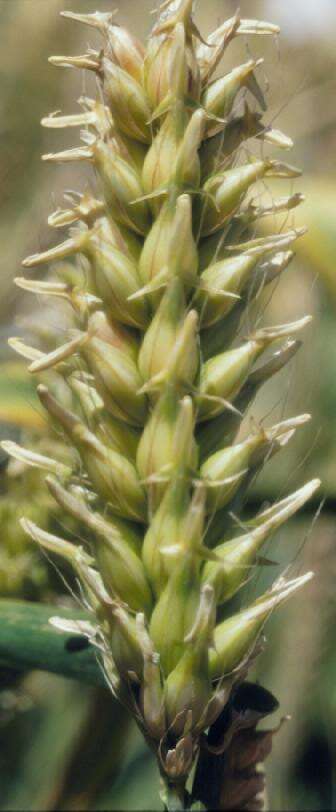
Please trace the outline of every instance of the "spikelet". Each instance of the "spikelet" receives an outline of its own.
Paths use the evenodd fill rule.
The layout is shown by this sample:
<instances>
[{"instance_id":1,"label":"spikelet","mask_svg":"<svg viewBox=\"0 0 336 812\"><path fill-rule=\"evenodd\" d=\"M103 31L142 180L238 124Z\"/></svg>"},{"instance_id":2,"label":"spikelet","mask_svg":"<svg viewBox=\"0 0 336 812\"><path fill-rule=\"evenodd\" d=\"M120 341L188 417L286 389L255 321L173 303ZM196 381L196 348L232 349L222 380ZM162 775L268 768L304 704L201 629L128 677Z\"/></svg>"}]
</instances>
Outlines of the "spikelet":
<instances>
[{"instance_id":1,"label":"spikelet","mask_svg":"<svg viewBox=\"0 0 336 812\"><path fill-rule=\"evenodd\" d=\"M114 691L126 702L158 754L160 768L169 785L184 786L197 755L202 732L213 723L228 702L233 685L243 679L263 626L273 610L311 577L278 581L266 595L220 623L218 609L251 578L261 562L262 545L314 492L319 484L316 479L258 516L241 535L227 538L227 515L237 494L245 493L251 479L309 418L306 414L269 428L255 427L249 435L236 440L241 421L261 386L289 362L301 344L296 335L308 324L309 318L239 336L241 316L263 286L278 278L293 259L292 245L305 232L294 228L267 238L254 235L259 220L275 212L289 212L304 200L300 193L279 197L271 208L256 203L258 183L272 177L281 180L299 177L297 168L266 156L267 143L288 151L292 141L262 120L266 105L258 79L260 60L251 59L220 78L212 78L229 43L238 35L277 35L277 25L233 17L204 40L194 22L192 0L171 0L163 3L145 48L108 13L80 14L66 12L64 16L100 31L103 49L80 56L51 58L55 66L93 70L99 86L99 101L80 99L81 111L71 116L50 115L41 122L50 129L81 127L82 144L44 157L51 162L87 161L93 166L98 183L94 194L72 195L48 220L54 228L70 226L70 235L62 244L24 260L26 269L71 257L74 264L57 280L38 282L20 278L16 284L33 293L66 299L73 307L74 327L61 347L57 342L44 353L13 339L11 346L30 360L30 371L39 378L38 395L57 431L76 452L73 468L7 442L6 452L48 472L47 486L64 514L80 522L91 539L90 554L65 539L58 539L24 519L22 527L39 544L71 561L97 619L106 671L114 674ZM52 373L65 378L74 408L67 408L49 387ZM253 140L263 143L263 157L240 158L240 148ZM238 107L243 93L244 111Z\"/></svg>"}]
</instances>

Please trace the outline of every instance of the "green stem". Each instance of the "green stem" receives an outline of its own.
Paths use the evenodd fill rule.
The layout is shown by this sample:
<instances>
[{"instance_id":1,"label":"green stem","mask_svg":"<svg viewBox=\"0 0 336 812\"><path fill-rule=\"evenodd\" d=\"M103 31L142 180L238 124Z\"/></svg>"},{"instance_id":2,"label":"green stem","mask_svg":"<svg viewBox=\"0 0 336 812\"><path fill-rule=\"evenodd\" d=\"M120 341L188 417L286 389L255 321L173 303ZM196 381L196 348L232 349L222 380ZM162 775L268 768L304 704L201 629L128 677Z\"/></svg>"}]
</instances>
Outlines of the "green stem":
<instances>
[{"instance_id":1,"label":"green stem","mask_svg":"<svg viewBox=\"0 0 336 812\"><path fill-rule=\"evenodd\" d=\"M80 633L65 633L53 627L49 622L51 617L55 616L70 620L91 620L91 614L78 610L66 610L57 606L49 606L21 601L13 601L2 599L0 603L0 666L21 671L35 669L48 671L95 685L105 685L104 676L99 664L95 650Z\"/></svg>"}]
</instances>

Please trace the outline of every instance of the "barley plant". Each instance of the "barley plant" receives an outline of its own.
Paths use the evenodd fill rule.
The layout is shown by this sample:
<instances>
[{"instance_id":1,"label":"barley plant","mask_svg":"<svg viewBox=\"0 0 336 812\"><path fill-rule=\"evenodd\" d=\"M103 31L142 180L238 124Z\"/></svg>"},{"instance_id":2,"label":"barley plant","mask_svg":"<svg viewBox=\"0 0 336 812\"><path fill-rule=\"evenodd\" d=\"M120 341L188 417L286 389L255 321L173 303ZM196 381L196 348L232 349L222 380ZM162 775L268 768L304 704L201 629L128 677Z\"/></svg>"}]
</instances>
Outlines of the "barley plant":
<instances>
[{"instance_id":1,"label":"barley plant","mask_svg":"<svg viewBox=\"0 0 336 812\"><path fill-rule=\"evenodd\" d=\"M262 385L290 361L300 346L299 334L310 318L275 326L260 326L257 303L264 288L279 279L293 258L292 246L303 230L285 227L272 236L258 236L258 221L281 212L286 221L303 196L292 193L265 204L260 193L267 178L294 180L301 173L289 164L267 156L268 147L289 150L291 139L262 121L265 99L257 77L260 60L250 59L217 79L217 69L230 43L241 35L277 35L277 26L234 15L204 40L193 18L193 0L163 2L145 46L116 22L114 13L66 13L62 16L99 30L102 50L49 59L55 66L88 70L95 76L96 98L79 98L80 111L72 115L51 114L41 122L50 129L80 127L81 145L43 158L54 163L87 161L94 169L94 182L81 193L68 193L66 208L58 208L48 220L53 229L70 229L65 241L24 261L26 270L57 261L56 272L45 280L17 279L19 286L40 296L59 297L73 308L66 339L60 344L57 330L46 352L14 339L11 345L30 362L29 370L38 377L38 393L67 461L4 442L8 454L46 471L46 484L61 512L64 537L46 532L25 516L20 521L25 532L47 551L64 557L73 567L91 620L70 624L55 617L52 621L60 630L71 629L89 637L113 693L130 710L158 761L164 803L168 809L191 808L262 809L264 780L259 767L270 750L273 731L257 731L257 722L277 706L271 695L245 678L263 644L263 627L274 609L311 578L312 572L294 578L280 577L266 593L251 602L248 589L232 600L267 561L261 551L273 533L309 499L319 484L316 479L249 519L242 515L248 487L265 464L284 447L310 415L292 417L269 427L242 420ZM82 529L71 536L72 526Z\"/></svg>"}]
</instances>

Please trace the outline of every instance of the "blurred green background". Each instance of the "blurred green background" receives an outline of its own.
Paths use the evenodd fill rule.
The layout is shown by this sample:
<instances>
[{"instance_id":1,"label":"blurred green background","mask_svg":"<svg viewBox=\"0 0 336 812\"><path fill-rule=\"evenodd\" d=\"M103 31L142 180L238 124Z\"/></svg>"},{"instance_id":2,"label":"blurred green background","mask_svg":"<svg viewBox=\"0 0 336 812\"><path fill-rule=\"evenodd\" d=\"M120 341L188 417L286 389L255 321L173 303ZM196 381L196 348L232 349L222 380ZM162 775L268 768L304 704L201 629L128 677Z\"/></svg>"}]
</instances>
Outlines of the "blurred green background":
<instances>
[{"instance_id":1,"label":"blurred green background","mask_svg":"<svg viewBox=\"0 0 336 812\"><path fill-rule=\"evenodd\" d=\"M268 647L258 662L254 676L279 697L282 714L292 716L275 741L274 752L267 765L269 800L271 810L329 810L335 807L336 709L336 425L336 166L336 51L336 0L240 0L241 16L268 19L283 26L280 42L267 38L240 38L231 45L225 58L227 70L247 53L266 59L259 74L269 105L266 118L294 138L295 146L288 160L303 169L303 178L295 182L295 190L304 191L308 200L295 216L295 224L308 224L308 235L298 243L295 264L267 298L266 321L280 323L310 312L315 318L305 336L305 345L290 368L266 387L253 410L254 419L276 420L302 411L312 411L313 420L291 447L270 466L255 484L251 499L250 512L269 499L280 496L312 476L322 477L323 510L318 499L306 512L278 534L270 554L277 565L267 569L250 590L260 589L288 566L293 574L313 568L317 575L310 586L268 624ZM78 96L92 89L92 81L74 71L58 71L47 64L49 54L80 53L86 48L90 32L59 18L59 10L109 11L113 4L105 0L0 0L0 177L1 187L0 410L1 436L28 434L40 439L46 428L29 382L7 345L7 337L35 321L41 334L57 323L62 330L57 314L43 308L43 319L32 308L32 298L24 297L12 284L24 256L52 244L55 238L45 225L47 215L62 203L62 189L83 187L83 168L42 166L40 154L72 143L70 134L44 132L38 124L44 114L58 108L70 113ZM8 672L0 674L0 809L20 810L93 809L155 809L159 807L155 764L133 727L106 693L38 672L24 676ZM70 597L52 564L27 547L16 526L23 499L33 510L50 510L39 478L25 479L19 466L8 471L0 459L0 592L6 596L69 602ZM119 0L119 19L140 36L146 36L153 0ZM198 0L197 19L204 35L237 10L233 0ZM96 45L93 31L89 41Z\"/></svg>"}]
</instances>

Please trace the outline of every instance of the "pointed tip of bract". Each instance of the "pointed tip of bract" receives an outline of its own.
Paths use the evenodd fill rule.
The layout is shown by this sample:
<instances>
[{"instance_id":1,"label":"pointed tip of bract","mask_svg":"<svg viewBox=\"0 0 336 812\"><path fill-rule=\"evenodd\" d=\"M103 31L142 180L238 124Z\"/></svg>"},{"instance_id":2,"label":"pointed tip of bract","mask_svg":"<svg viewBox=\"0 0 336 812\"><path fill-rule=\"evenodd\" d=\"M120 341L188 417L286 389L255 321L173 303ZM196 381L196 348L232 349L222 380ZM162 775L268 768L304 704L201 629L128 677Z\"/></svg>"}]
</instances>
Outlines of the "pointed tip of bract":
<instances>
[{"instance_id":1,"label":"pointed tip of bract","mask_svg":"<svg viewBox=\"0 0 336 812\"><path fill-rule=\"evenodd\" d=\"M20 524L25 533L34 541L40 545L43 549L61 556L70 562L72 565L81 564L88 566L92 565L94 562L93 558L86 553L82 547L78 547L67 540L45 531L33 522L25 517L20 518Z\"/></svg>"},{"instance_id":2,"label":"pointed tip of bract","mask_svg":"<svg viewBox=\"0 0 336 812\"><path fill-rule=\"evenodd\" d=\"M319 478L315 478L309 482L306 486L302 486L308 488L309 486L311 490L311 494L312 494L321 487L322 482Z\"/></svg>"},{"instance_id":3,"label":"pointed tip of bract","mask_svg":"<svg viewBox=\"0 0 336 812\"><path fill-rule=\"evenodd\" d=\"M167 33L181 23L187 28L192 24L192 19L194 3L194 0L170 0L161 4L159 11L159 18L157 23L152 30L152 35L156 36Z\"/></svg>"},{"instance_id":4,"label":"pointed tip of bract","mask_svg":"<svg viewBox=\"0 0 336 812\"><path fill-rule=\"evenodd\" d=\"M313 571L309 571L302 575L290 580L286 580L285 576L280 576L280 578L275 581L271 589L270 594L275 596L277 602L282 602L294 592L303 586L308 583L315 577L315 573Z\"/></svg>"},{"instance_id":5,"label":"pointed tip of bract","mask_svg":"<svg viewBox=\"0 0 336 812\"><path fill-rule=\"evenodd\" d=\"M237 33L246 35L248 34L271 35L276 36L280 34L281 30L279 26L275 24L264 21L251 19L241 19L239 14L239 27Z\"/></svg>"},{"instance_id":6,"label":"pointed tip of bract","mask_svg":"<svg viewBox=\"0 0 336 812\"><path fill-rule=\"evenodd\" d=\"M251 335L248 340L250 340L267 344L282 338L287 338L300 331L310 324L313 319L313 315L307 315L293 322L287 323L273 327L262 328Z\"/></svg>"},{"instance_id":7,"label":"pointed tip of bract","mask_svg":"<svg viewBox=\"0 0 336 812\"><path fill-rule=\"evenodd\" d=\"M321 485L320 479L313 479L283 499L275 503L258 515L254 521L255 531L258 536L259 531L272 532L289 519L308 502Z\"/></svg>"},{"instance_id":8,"label":"pointed tip of bract","mask_svg":"<svg viewBox=\"0 0 336 812\"><path fill-rule=\"evenodd\" d=\"M184 643L196 645L209 645L210 640L212 637L215 623L216 611L215 593L213 586L209 584L204 584L201 589L199 607L194 624L184 639Z\"/></svg>"},{"instance_id":9,"label":"pointed tip of bract","mask_svg":"<svg viewBox=\"0 0 336 812\"><path fill-rule=\"evenodd\" d=\"M285 150L289 150L293 148L294 144L293 140L288 136L278 129L274 129L270 126L271 127L266 127L258 137L265 140L269 143L275 146Z\"/></svg>"},{"instance_id":10,"label":"pointed tip of bract","mask_svg":"<svg viewBox=\"0 0 336 812\"><path fill-rule=\"evenodd\" d=\"M48 390L49 391L47 386L41 383L37 386L36 390L39 396L43 397L48 394Z\"/></svg>"},{"instance_id":11,"label":"pointed tip of bract","mask_svg":"<svg viewBox=\"0 0 336 812\"><path fill-rule=\"evenodd\" d=\"M4 441L0 441L0 445L1 449L7 453L9 455L11 455L12 447L16 444L11 441L2 440Z\"/></svg>"},{"instance_id":12,"label":"pointed tip of bract","mask_svg":"<svg viewBox=\"0 0 336 812\"><path fill-rule=\"evenodd\" d=\"M249 614L251 611L251 620L262 616L266 620L273 610L282 604L293 594L299 589L309 583L315 575L313 571L308 571L307 573L292 579L287 580L282 574L273 584L269 591L260 597L251 608L246 610Z\"/></svg>"},{"instance_id":13,"label":"pointed tip of bract","mask_svg":"<svg viewBox=\"0 0 336 812\"><path fill-rule=\"evenodd\" d=\"M57 55L48 57L48 62L52 65L57 67L74 68L91 70L95 72L99 72L101 68L100 58L98 53L93 52L88 54L77 56L59 56Z\"/></svg>"},{"instance_id":14,"label":"pointed tip of bract","mask_svg":"<svg viewBox=\"0 0 336 812\"><path fill-rule=\"evenodd\" d=\"M101 12L97 11L90 14L85 14L69 11L61 11L59 16L92 27L99 29L103 34L107 30L117 13L117 9L110 12Z\"/></svg>"}]
</instances>

